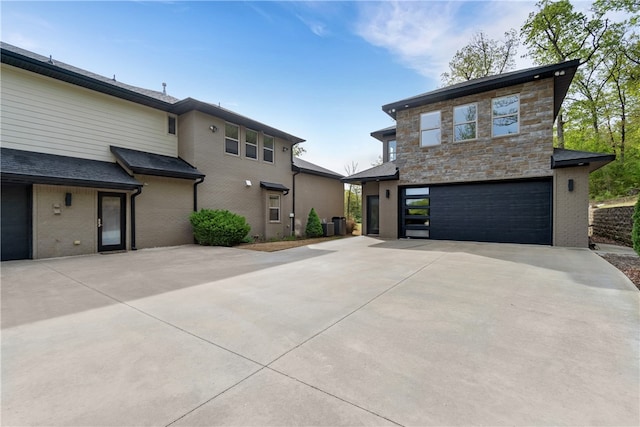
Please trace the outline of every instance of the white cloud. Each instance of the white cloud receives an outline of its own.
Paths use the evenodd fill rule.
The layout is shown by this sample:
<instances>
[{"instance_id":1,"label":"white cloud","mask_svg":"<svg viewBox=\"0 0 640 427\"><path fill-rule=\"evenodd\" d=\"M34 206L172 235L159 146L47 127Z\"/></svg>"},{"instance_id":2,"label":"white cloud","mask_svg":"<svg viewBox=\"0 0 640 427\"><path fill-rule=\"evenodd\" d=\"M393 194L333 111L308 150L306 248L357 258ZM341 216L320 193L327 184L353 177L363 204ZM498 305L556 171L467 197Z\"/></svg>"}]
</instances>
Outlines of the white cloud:
<instances>
[{"instance_id":1,"label":"white cloud","mask_svg":"<svg viewBox=\"0 0 640 427\"><path fill-rule=\"evenodd\" d=\"M518 31L531 11L536 7L534 2L497 1L467 2L452 1L446 2L434 1L418 2L394 1L378 3L359 3L359 17L355 28L357 34L373 45L387 49L403 64L428 78L439 81L442 73L448 70L448 64L456 51L468 43L475 32L483 31L492 38L502 40L505 32L513 28ZM528 60L518 58L517 67L522 68L529 65Z\"/></svg>"}]
</instances>

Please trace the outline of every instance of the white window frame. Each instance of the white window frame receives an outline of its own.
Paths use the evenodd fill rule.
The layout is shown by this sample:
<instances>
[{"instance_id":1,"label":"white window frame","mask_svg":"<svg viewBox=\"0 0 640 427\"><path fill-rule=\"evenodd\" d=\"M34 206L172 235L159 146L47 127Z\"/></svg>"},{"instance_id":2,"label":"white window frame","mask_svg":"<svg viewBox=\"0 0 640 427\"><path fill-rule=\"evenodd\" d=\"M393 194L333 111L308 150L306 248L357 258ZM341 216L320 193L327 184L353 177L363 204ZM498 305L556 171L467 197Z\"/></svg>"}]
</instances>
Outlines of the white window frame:
<instances>
[{"instance_id":1,"label":"white window frame","mask_svg":"<svg viewBox=\"0 0 640 427\"><path fill-rule=\"evenodd\" d=\"M232 123L225 123L225 133L224 150L225 154L235 156L240 156L240 148L239 144L240 134L240 126ZM237 130L237 139L235 138L229 137L227 134L227 126L232 126L236 128ZM235 141L236 145L237 153L229 152L227 149L227 142L230 141Z\"/></svg>"},{"instance_id":2,"label":"white window frame","mask_svg":"<svg viewBox=\"0 0 640 427\"><path fill-rule=\"evenodd\" d=\"M500 97L494 98L491 101L491 109L492 113L491 126L492 137L506 137L520 134L520 112L521 108L520 101L520 93L516 93ZM507 114L499 115L494 115L495 110L494 107L494 102L503 99L509 98L512 97L517 97L517 104L518 108L516 113ZM515 116L517 125L517 131L513 133L509 133L497 135L495 133L494 120L498 119L502 119Z\"/></svg>"},{"instance_id":3,"label":"white window frame","mask_svg":"<svg viewBox=\"0 0 640 427\"><path fill-rule=\"evenodd\" d=\"M453 141L456 142L470 141L478 138L478 107L477 103L470 103L462 105L455 106L453 110ZM463 108L467 108L474 105L475 109L475 119L471 121L468 120L460 122L456 122L456 110ZM457 139L457 134L456 130L457 126L468 125L473 123L474 127L474 136L471 138Z\"/></svg>"},{"instance_id":4,"label":"white window frame","mask_svg":"<svg viewBox=\"0 0 640 427\"><path fill-rule=\"evenodd\" d=\"M267 212L268 218L270 223L281 223L281 196L278 194L269 194L268 197L268 203ZM274 209L277 213L277 220L272 220L271 217L271 213ZM277 200L277 206L271 206L271 201L272 199Z\"/></svg>"},{"instance_id":5,"label":"white window frame","mask_svg":"<svg viewBox=\"0 0 640 427\"><path fill-rule=\"evenodd\" d=\"M265 134L263 137L263 158L262 156L263 161L267 163L274 164L275 162L275 137ZM271 154L272 160L270 161L266 159L265 154L267 152L271 152ZM267 147L266 142L268 138L271 139L272 143L272 147L271 148Z\"/></svg>"},{"instance_id":6,"label":"white window frame","mask_svg":"<svg viewBox=\"0 0 640 427\"><path fill-rule=\"evenodd\" d=\"M387 153L388 161L391 162L395 161L397 157L397 141L398 140L394 139L393 140L389 140L387 143ZM392 142L393 144L393 151L392 148Z\"/></svg>"},{"instance_id":7,"label":"white window frame","mask_svg":"<svg viewBox=\"0 0 640 427\"><path fill-rule=\"evenodd\" d=\"M420 147L427 147L441 145L442 141L442 117L440 109L435 111L431 111L420 115ZM436 114L438 118L437 121L437 126L423 127L423 119L429 116L435 116ZM432 134L437 135L437 142L431 143L425 143L425 134L431 135Z\"/></svg>"},{"instance_id":8,"label":"white window frame","mask_svg":"<svg viewBox=\"0 0 640 427\"><path fill-rule=\"evenodd\" d=\"M245 142L244 146L245 152L245 158L252 160L258 160L259 152L258 153L259 141L259 132L256 131L251 129L246 128L244 133L245 135L245 139L244 137ZM249 156L247 152L247 147L252 145L255 149L255 157L253 157ZM256 137L256 141L255 144L249 142L248 140L248 136L250 133L254 133Z\"/></svg>"}]
</instances>

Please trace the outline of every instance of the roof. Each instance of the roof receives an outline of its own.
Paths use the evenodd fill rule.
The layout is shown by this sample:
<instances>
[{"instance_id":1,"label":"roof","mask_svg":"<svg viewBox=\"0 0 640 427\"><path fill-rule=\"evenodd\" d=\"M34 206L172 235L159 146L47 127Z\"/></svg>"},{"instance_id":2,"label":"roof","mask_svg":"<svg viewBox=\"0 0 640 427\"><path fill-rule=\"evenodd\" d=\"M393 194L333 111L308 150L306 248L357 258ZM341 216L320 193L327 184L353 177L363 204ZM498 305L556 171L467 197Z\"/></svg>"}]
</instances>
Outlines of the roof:
<instances>
[{"instance_id":1,"label":"roof","mask_svg":"<svg viewBox=\"0 0 640 427\"><path fill-rule=\"evenodd\" d=\"M102 188L131 190L142 187L142 184L129 175L119 166L115 163L27 151L5 148L0 148L0 168L2 180L6 182L17 182Z\"/></svg>"},{"instance_id":2,"label":"roof","mask_svg":"<svg viewBox=\"0 0 640 427\"><path fill-rule=\"evenodd\" d=\"M386 137L393 136L397 135L396 134L396 126L394 125L389 127L375 131L370 133L371 136L383 142L385 141Z\"/></svg>"},{"instance_id":3,"label":"roof","mask_svg":"<svg viewBox=\"0 0 640 427\"><path fill-rule=\"evenodd\" d=\"M387 162L382 164L346 177L342 179L343 182L352 183L360 183L374 181L380 181L397 180L399 177L398 169L394 162Z\"/></svg>"},{"instance_id":4,"label":"roof","mask_svg":"<svg viewBox=\"0 0 640 427\"><path fill-rule=\"evenodd\" d=\"M551 168L554 169L568 167L589 166L590 173L591 172L615 160L616 155L612 154L590 152L557 148L555 148L551 159Z\"/></svg>"},{"instance_id":5,"label":"roof","mask_svg":"<svg viewBox=\"0 0 640 427\"><path fill-rule=\"evenodd\" d=\"M314 164L301 159L297 157L293 157L292 169L294 172L298 172L310 174L324 177L337 179L341 179L345 176L342 175Z\"/></svg>"},{"instance_id":6,"label":"roof","mask_svg":"<svg viewBox=\"0 0 640 427\"><path fill-rule=\"evenodd\" d=\"M149 175L178 178L191 179L203 178L205 175L185 161L179 158L161 155L119 147L111 146L110 149L118 161L119 161L128 169L135 173Z\"/></svg>"},{"instance_id":7,"label":"roof","mask_svg":"<svg viewBox=\"0 0 640 427\"><path fill-rule=\"evenodd\" d=\"M194 110L199 111L219 117L223 119L288 141L294 144L306 141L305 140L218 106L189 98L181 100L160 92L125 84L114 79L102 76L70 65L51 57L46 57L0 41L1 62L22 69L102 93L175 114L181 114Z\"/></svg>"},{"instance_id":8,"label":"roof","mask_svg":"<svg viewBox=\"0 0 640 427\"><path fill-rule=\"evenodd\" d=\"M395 119L397 111L426 105L441 101L453 99L537 80L549 78L554 78L554 118L556 117L573 78L579 65L579 59L569 61L489 76L464 82L391 103L382 106L383 111Z\"/></svg>"},{"instance_id":9,"label":"roof","mask_svg":"<svg viewBox=\"0 0 640 427\"><path fill-rule=\"evenodd\" d=\"M282 184L278 183L273 183L264 181L260 181L260 187L272 191L279 191L284 193L284 195L288 194L289 190L289 188L288 188Z\"/></svg>"}]
</instances>

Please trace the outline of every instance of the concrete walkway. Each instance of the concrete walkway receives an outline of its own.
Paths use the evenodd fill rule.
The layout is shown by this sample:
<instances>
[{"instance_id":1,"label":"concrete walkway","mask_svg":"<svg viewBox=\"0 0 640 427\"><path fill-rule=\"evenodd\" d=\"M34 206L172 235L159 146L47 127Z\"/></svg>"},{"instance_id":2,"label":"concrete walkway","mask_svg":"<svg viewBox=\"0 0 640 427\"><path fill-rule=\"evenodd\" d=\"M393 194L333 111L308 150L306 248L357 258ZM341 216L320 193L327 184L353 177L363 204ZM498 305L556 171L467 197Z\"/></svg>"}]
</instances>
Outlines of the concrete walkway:
<instances>
[{"instance_id":1,"label":"concrete walkway","mask_svg":"<svg viewBox=\"0 0 640 427\"><path fill-rule=\"evenodd\" d=\"M2 263L2 425L85 426L306 425L640 425L640 293L623 274L589 250L520 245L405 240L386 241L359 236L270 254L237 249L188 246L106 255Z\"/></svg>"}]
</instances>

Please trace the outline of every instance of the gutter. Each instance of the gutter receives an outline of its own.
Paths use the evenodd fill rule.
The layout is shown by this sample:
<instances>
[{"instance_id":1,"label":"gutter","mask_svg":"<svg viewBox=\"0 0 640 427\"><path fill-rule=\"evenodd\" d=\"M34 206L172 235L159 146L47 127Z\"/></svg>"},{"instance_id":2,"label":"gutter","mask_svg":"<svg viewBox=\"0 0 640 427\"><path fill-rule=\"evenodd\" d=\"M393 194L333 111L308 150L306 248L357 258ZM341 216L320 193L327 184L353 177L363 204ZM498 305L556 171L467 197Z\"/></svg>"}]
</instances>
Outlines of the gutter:
<instances>
[{"instance_id":1,"label":"gutter","mask_svg":"<svg viewBox=\"0 0 640 427\"><path fill-rule=\"evenodd\" d=\"M136 193L133 193L130 198L131 202L131 213L130 211L131 218L130 223L131 221L131 250L137 250L136 245L136 228L135 205L135 198L142 193L142 185L136 189Z\"/></svg>"}]
</instances>

